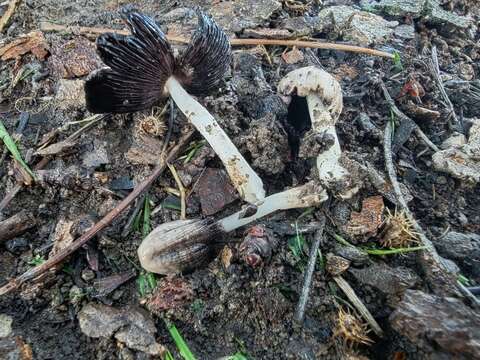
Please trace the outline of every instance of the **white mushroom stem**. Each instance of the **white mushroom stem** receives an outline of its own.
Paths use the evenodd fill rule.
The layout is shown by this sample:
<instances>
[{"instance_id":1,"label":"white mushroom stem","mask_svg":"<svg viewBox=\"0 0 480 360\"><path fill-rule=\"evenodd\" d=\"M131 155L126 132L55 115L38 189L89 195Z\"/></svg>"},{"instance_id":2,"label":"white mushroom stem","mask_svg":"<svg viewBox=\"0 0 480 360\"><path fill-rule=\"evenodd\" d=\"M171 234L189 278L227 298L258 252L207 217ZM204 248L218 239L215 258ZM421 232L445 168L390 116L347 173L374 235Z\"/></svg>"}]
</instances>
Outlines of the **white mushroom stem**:
<instances>
[{"instance_id":1,"label":"white mushroom stem","mask_svg":"<svg viewBox=\"0 0 480 360\"><path fill-rule=\"evenodd\" d=\"M174 77L170 77L166 83L165 88L181 111L209 143L224 165L228 173L233 184L239 193L242 199L253 204L257 204L264 200L265 194L263 183L261 179L250 166L227 135L208 111L190 95L188 94L182 86Z\"/></svg>"},{"instance_id":2,"label":"white mushroom stem","mask_svg":"<svg viewBox=\"0 0 480 360\"><path fill-rule=\"evenodd\" d=\"M219 221L218 224L226 233L248 224L272 213L279 210L316 206L327 200L328 198L327 192L322 188L312 183L307 183L307 184L286 190L282 192L274 194L265 198L264 202L258 207L256 213L249 217L242 218L243 211L240 211L229 216Z\"/></svg>"},{"instance_id":3,"label":"white mushroom stem","mask_svg":"<svg viewBox=\"0 0 480 360\"><path fill-rule=\"evenodd\" d=\"M244 211L240 211L221 220L211 223L206 219L180 220L163 224L154 229L142 242L138 249L138 254L141 266L148 271L161 274L179 273L201 263L207 256L210 242L224 234L257 220L278 210L316 206L328 199L327 191L312 182L304 185L294 188L266 197L253 216L243 218Z\"/></svg>"},{"instance_id":4,"label":"white mushroom stem","mask_svg":"<svg viewBox=\"0 0 480 360\"><path fill-rule=\"evenodd\" d=\"M297 96L306 97L313 132L322 135L329 135L334 139L334 143L328 149L317 155L317 164L318 174L321 182L327 186L332 185L342 180L348 175L348 171L340 165L341 150L335 128L335 124L343 108L343 99L340 85L334 77L325 71L313 66L309 66L295 70L287 74L280 82L278 88L280 92L286 95L291 95L296 93Z\"/></svg>"}]
</instances>

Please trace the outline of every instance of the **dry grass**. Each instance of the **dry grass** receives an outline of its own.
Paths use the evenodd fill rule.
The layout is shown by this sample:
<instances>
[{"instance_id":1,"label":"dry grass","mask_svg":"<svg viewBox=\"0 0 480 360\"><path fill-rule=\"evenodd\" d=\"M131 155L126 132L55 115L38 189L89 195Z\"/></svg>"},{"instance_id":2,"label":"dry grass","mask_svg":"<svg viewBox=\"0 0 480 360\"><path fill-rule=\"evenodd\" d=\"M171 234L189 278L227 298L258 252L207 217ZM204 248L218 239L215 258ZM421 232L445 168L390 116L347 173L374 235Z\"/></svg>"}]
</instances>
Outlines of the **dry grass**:
<instances>
[{"instance_id":1,"label":"dry grass","mask_svg":"<svg viewBox=\"0 0 480 360\"><path fill-rule=\"evenodd\" d=\"M419 244L419 240L418 233L413 228L413 223L411 222L403 211L396 211L393 214L387 207L387 215L384 223L384 227L381 235L380 242L381 245L386 248L407 248Z\"/></svg>"},{"instance_id":2,"label":"dry grass","mask_svg":"<svg viewBox=\"0 0 480 360\"><path fill-rule=\"evenodd\" d=\"M340 307L336 319L336 325L334 331L334 337L339 337L343 339L344 344L348 349L360 344L369 345L373 344L373 340L367 335L370 331L368 324L361 319L357 314L348 308Z\"/></svg>"}]
</instances>

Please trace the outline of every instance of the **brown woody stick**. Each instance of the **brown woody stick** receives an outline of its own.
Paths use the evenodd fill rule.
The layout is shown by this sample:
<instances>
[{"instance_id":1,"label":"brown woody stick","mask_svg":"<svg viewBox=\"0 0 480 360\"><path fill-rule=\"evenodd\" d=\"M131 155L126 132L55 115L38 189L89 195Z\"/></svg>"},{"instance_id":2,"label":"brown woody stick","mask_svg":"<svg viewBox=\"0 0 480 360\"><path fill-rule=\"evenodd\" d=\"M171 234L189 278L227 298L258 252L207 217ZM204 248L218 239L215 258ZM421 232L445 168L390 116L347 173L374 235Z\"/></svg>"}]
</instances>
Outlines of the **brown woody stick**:
<instances>
[{"instance_id":1,"label":"brown woody stick","mask_svg":"<svg viewBox=\"0 0 480 360\"><path fill-rule=\"evenodd\" d=\"M8 240L21 234L27 230L35 225L35 220L33 214L29 213L26 210L22 210L14 215L0 222L0 244L4 241Z\"/></svg>"},{"instance_id":2,"label":"brown woody stick","mask_svg":"<svg viewBox=\"0 0 480 360\"><path fill-rule=\"evenodd\" d=\"M190 130L179 139L177 145L173 146L165 157L165 153L161 154L158 165L154 169L150 176L141 183L121 202L90 229L67 247L63 249L58 253L40 265L33 268L16 278L10 281L0 288L0 296L4 295L18 288L24 283L35 278L44 273L62 261L81 247L102 230L105 228L127 208L131 205L131 203L147 189L163 172L167 163L173 161L183 147L188 141L194 132L193 130Z\"/></svg>"},{"instance_id":3,"label":"brown woody stick","mask_svg":"<svg viewBox=\"0 0 480 360\"><path fill-rule=\"evenodd\" d=\"M253 45L253 46L260 45L294 46L298 47L313 48L332 50L361 53L365 54L393 59L393 54L373 49L358 46L324 42L311 41L289 40L263 39L250 39L234 38L229 40L232 46ZM126 35L130 34L130 32L125 30L116 30L107 28L95 27L72 27L44 22L40 24L40 30L46 32L59 32L76 33L94 37L107 32L111 32ZM189 40L181 37L166 35L167 39L171 42L185 44L189 42Z\"/></svg>"},{"instance_id":4,"label":"brown woody stick","mask_svg":"<svg viewBox=\"0 0 480 360\"><path fill-rule=\"evenodd\" d=\"M21 0L10 0L9 6L4 14L0 19L0 31L1 33L9 22L15 11L21 2Z\"/></svg>"}]
</instances>

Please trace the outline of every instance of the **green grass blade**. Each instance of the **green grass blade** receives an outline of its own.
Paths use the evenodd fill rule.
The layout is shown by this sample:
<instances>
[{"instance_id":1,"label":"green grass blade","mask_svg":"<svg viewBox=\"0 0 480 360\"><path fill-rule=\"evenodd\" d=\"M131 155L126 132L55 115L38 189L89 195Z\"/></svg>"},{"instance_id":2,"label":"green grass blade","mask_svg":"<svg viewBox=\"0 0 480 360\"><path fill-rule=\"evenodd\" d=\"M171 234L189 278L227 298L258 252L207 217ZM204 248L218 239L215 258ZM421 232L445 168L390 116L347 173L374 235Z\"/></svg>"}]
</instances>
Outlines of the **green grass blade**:
<instances>
[{"instance_id":1,"label":"green grass blade","mask_svg":"<svg viewBox=\"0 0 480 360\"><path fill-rule=\"evenodd\" d=\"M196 359L188 347L188 346L180 334L176 327L172 324L166 321L165 322L165 323L181 355L184 359L185 360L196 360Z\"/></svg>"},{"instance_id":2,"label":"green grass blade","mask_svg":"<svg viewBox=\"0 0 480 360\"><path fill-rule=\"evenodd\" d=\"M151 225L150 221L151 213L150 203L148 195L146 195L145 198L145 202L143 214L143 221L142 234L144 238L151 232Z\"/></svg>"},{"instance_id":3,"label":"green grass blade","mask_svg":"<svg viewBox=\"0 0 480 360\"><path fill-rule=\"evenodd\" d=\"M22 157L15 143L15 142L7 131L2 121L0 119L0 137L9 151L16 160L29 174L33 179L36 179L34 174L33 172L22 158Z\"/></svg>"},{"instance_id":4,"label":"green grass blade","mask_svg":"<svg viewBox=\"0 0 480 360\"><path fill-rule=\"evenodd\" d=\"M417 247L398 248L388 249L362 249L366 252L371 255L375 255L380 256L398 254L405 253L422 250L426 248L425 246L419 246Z\"/></svg>"}]
</instances>

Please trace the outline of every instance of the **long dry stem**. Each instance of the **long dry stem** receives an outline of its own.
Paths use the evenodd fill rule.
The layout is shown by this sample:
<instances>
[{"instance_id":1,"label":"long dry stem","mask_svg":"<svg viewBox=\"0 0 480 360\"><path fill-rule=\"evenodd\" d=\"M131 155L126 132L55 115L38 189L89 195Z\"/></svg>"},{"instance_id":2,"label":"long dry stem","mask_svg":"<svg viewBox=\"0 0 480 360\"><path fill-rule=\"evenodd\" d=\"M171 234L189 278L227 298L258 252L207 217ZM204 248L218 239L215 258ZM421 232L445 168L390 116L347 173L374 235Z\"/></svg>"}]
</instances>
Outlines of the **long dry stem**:
<instances>
[{"instance_id":1,"label":"long dry stem","mask_svg":"<svg viewBox=\"0 0 480 360\"><path fill-rule=\"evenodd\" d=\"M190 130L179 139L177 144L169 151L167 156L165 153L160 155L159 163L154 169L151 175L142 182L121 202L90 229L68 246L40 265L33 268L16 278L10 281L0 289L0 296L8 293L16 289L24 283L35 278L44 273L62 261L81 247L102 230L105 228L127 208L128 208L135 199L146 191L149 187L163 172L168 161L174 160L178 155L180 151L190 138L195 131Z\"/></svg>"},{"instance_id":2,"label":"long dry stem","mask_svg":"<svg viewBox=\"0 0 480 360\"><path fill-rule=\"evenodd\" d=\"M174 166L170 164L167 164L168 167L173 176L176 183L178 187L179 195L180 193L181 209L181 214L180 218L183 220L187 219L186 218L186 196L185 189L179 176Z\"/></svg>"},{"instance_id":3,"label":"long dry stem","mask_svg":"<svg viewBox=\"0 0 480 360\"><path fill-rule=\"evenodd\" d=\"M368 55L383 57L393 59L394 55L393 54L377 50L358 46L342 44L314 41L288 40L262 39L251 39L235 38L230 40L231 46L249 46L266 45L283 46L307 48L312 48L350 52L360 53ZM107 28L91 27L80 27L66 26L43 22L40 26L40 30L47 32L65 32L82 34L94 37L107 32L114 32L119 34L128 35L130 31L120 30L115 30ZM182 37L173 36L167 35L167 38L170 42L182 44L188 44L190 40Z\"/></svg>"}]
</instances>

